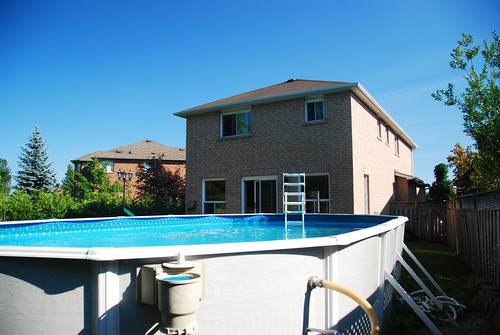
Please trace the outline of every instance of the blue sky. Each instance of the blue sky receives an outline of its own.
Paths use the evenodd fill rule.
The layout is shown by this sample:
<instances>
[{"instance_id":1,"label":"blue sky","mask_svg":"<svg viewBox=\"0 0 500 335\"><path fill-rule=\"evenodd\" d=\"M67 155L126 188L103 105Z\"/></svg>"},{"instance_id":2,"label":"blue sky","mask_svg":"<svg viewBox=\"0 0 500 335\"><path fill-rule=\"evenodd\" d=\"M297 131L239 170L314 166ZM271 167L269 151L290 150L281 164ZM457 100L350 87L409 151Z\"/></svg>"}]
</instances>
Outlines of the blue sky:
<instances>
[{"instance_id":1,"label":"blue sky","mask_svg":"<svg viewBox=\"0 0 500 335\"><path fill-rule=\"evenodd\" d=\"M449 69L450 53L463 32L473 34L477 42L491 38L491 30L500 30L500 1L494 0L354 1L205 1L150 0L146 1L50 1L0 0L0 158L8 159L8 165L15 175L19 156L36 124L45 138L58 181L62 180L70 160L98 150L106 150L148 139L170 146L185 146L185 120L174 116L174 112L233 95L286 81L291 78L360 82L420 147L414 153L414 174L430 184L434 180L433 167L445 161L455 143L470 144L470 140L463 132L461 112L433 100L430 95L437 89L445 88L448 82L461 83L463 73Z\"/></svg>"}]
</instances>

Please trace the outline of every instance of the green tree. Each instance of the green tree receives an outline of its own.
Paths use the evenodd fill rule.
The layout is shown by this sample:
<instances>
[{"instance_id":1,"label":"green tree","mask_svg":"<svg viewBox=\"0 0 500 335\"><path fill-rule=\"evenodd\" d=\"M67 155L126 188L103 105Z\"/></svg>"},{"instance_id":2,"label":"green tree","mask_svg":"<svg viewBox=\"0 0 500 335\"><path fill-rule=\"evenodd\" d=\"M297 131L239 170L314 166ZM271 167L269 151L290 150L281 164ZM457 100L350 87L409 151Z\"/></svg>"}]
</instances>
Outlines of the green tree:
<instances>
[{"instance_id":1,"label":"green tree","mask_svg":"<svg viewBox=\"0 0 500 335\"><path fill-rule=\"evenodd\" d=\"M76 178L82 178L80 173L76 171L75 171L72 165L68 164L65 176L62 182L61 187L64 193L76 198L80 198L81 197L81 193L78 187L78 179Z\"/></svg>"},{"instance_id":2,"label":"green tree","mask_svg":"<svg viewBox=\"0 0 500 335\"><path fill-rule=\"evenodd\" d=\"M77 200L75 204L68 213L67 216L74 217L114 216L123 214L121 207L121 186L118 182L112 183L111 182L105 168L101 163L98 158L93 158L93 160L84 164L81 171L76 171L69 165L67 171L62 183L63 192Z\"/></svg>"},{"instance_id":3,"label":"green tree","mask_svg":"<svg viewBox=\"0 0 500 335\"><path fill-rule=\"evenodd\" d=\"M139 202L144 207L148 207L150 211L156 214L163 214L177 212L182 212L184 208L185 180L181 175L179 169L173 172L164 168L162 157L157 158L153 157L144 164L139 164L136 174L137 179L136 183L136 187L138 191Z\"/></svg>"},{"instance_id":4,"label":"green tree","mask_svg":"<svg viewBox=\"0 0 500 335\"><path fill-rule=\"evenodd\" d=\"M430 188L428 195L428 199L432 201L443 201L451 199L455 193L452 186L450 181L448 178L448 168L444 162L435 166L434 170L435 182L433 182Z\"/></svg>"},{"instance_id":5,"label":"green tree","mask_svg":"<svg viewBox=\"0 0 500 335\"><path fill-rule=\"evenodd\" d=\"M462 34L462 38L451 54L452 60L450 64L451 68L465 71L464 77L466 85L465 91L459 94L452 83L448 83L448 88L444 90L438 90L432 95L437 101L441 101L448 106L455 106L463 113L464 131L476 141L474 145L477 150L477 155L473 161L476 178L471 181L475 188L488 189L500 187L500 91L499 87L500 75L500 40L496 32L492 32L493 40L490 44L485 40L482 47L473 44L473 37L469 34ZM455 165L455 170L461 167ZM458 171L462 176L467 175ZM452 158L452 163L456 159Z\"/></svg>"},{"instance_id":6,"label":"green tree","mask_svg":"<svg viewBox=\"0 0 500 335\"><path fill-rule=\"evenodd\" d=\"M11 177L10 170L7 165L7 160L3 159L0 158L0 194L9 194L10 192L10 187Z\"/></svg>"},{"instance_id":7,"label":"green tree","mask_svg":"<svg viewBox=\"0 0 500 335\"><path fill-rule=\"evenodd\" d=\"M44 139L37 126L35 126L35 129L29 138L28 142L25 147L22 148L22 153L19 159L19 165L20 169L16 177L17 184L16 189L32 195L38 190L49 191L53 189L56 181L54 171L51 167L52 163L49 162L48 155Z\"/></svg>"}]
</instances>

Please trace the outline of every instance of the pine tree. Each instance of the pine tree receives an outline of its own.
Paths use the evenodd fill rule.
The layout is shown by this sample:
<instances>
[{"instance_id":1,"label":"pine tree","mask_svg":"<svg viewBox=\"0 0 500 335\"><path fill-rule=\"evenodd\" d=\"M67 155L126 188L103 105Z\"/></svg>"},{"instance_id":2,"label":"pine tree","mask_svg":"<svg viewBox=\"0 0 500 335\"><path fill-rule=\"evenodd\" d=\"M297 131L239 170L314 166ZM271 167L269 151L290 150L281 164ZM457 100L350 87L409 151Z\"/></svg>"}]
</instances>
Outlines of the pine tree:
<instances>
[{"instance_id":1,"label":"pine tree","mask_svg":"<svg viewBox=\"0 0 500 335\"><path fill-rule=\"evenodd\" d=\"M25 147L21 148L22 152L19 158L18 164L20 169L15 179L17 182L16 189L32 194L39 190L45 191L46 192L52 190L56 182L54 170L51 167L52 163L48 162L48 154L45 145L44 139L37 126L35 126L35 129L29 138L29 140Z\"/></svg>"},{"instance_id":2,"label":"pine tree","mask_svg":"<svg viewBox=\"0 0 500 335\"><path fill-rule=\"evenodd\" d=\"M11 177L10 170L7 165L7 160L0 158L0 195L3 194L9 194L10 192L10 185Z\"/></svg>"}]
</instances>

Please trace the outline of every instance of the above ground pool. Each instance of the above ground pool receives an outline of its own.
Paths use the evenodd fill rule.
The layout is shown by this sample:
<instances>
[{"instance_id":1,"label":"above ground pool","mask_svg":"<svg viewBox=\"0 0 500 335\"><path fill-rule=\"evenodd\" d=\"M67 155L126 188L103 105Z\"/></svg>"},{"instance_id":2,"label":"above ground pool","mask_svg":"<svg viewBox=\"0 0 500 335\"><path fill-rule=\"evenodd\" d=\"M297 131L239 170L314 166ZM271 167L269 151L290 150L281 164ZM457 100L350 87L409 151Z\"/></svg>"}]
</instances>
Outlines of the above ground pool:
<instances>
[{"instance_id":1,"label":"above ground pool","mask_svg":"<svg viewBox=\"0 0 500 335\"><path fill-rule=\"evenodd\" d=\"M338 235L373 226L387 221L392 217L374 216L364 222L356 222L356 216L332 216L324 215L308 216L303 232L301 224L288 224L286 230L282 215L240 215L238 216L227 216L143 217L139 218L127 217L101 219L73 220L33 221L0 224L0 246L78 247L86 248L101 247L140 247L211 244L268 241L324 237Z\"/></svg>"},{"instance_id":2,"label":"above ground pool","mask_svg":"<svg viewBox=\"0 0 500 335\"><path fill-rule=\"evenodd\" d=\"M200 288L194 296L198 297L196 317L190 324L197 335L224 334L308 334L306 328L335 329L347 334L370 334L370 322L361 308L350 300L331 291L308 289L308 279L313 276L346 285L367 299L374 307L381 322L388 301L384 281L384 272L394 272L396 264L396 255L402 252L405 218L391 216L306 214L304 228L299 224L285 224L283 214L268 215L225 215L138 217L7 222L0 223L0 334L161 334L162 326L171 315L160 313L157 299L168 305L168 300L156 297L155 283L144 286L144 278L164 275L165 264L171 264L174 269L185 262L195 264L195 272L161 280L166 283L175 282L184 285L196 280ZM182 301L162 310L184 306Z\"/></svg>"}]
</instances>

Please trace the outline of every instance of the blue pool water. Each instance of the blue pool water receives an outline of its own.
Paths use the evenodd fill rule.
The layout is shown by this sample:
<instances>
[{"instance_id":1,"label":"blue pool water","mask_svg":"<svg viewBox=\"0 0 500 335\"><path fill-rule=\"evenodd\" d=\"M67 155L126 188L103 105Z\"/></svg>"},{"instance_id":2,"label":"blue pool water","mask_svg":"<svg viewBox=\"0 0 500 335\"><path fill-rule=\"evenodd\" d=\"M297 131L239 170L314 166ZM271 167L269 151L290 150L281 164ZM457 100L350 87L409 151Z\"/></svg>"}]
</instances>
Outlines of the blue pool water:
<instances>
[{"instance_id":1,"label":"blue pool water","mask_svg":"<svg viewBox=\"0 0 500 335\"><path fill-rule=\"evenodd\" d=\"M302 226L289 225L287 232L284 228L283 215L235 215L233 216L190 216L143 218L118 218L87 220L61 220L4 224L0 225L0 246L34 246L57 247L132 247L186 245L262 241L266 241L303 238ZM394 217L382 217L335 215L307 215L306 220L306 230L305 237L310 238L337 235L376 225L392 219Z\"/></svg>"}]
</instances>

